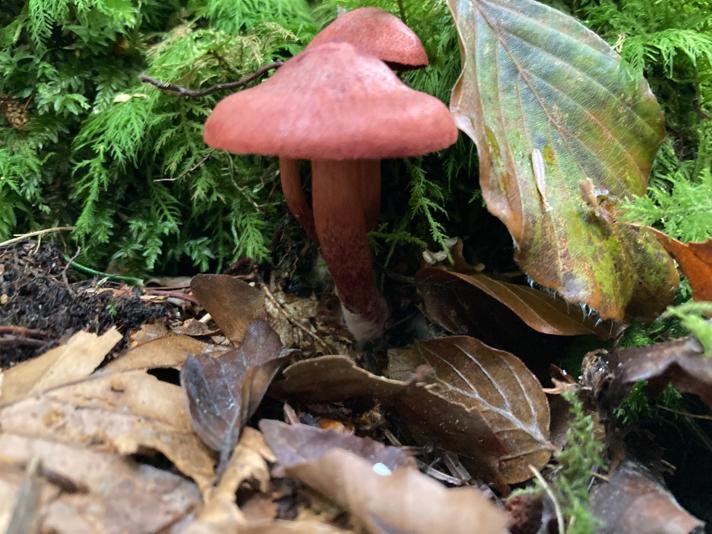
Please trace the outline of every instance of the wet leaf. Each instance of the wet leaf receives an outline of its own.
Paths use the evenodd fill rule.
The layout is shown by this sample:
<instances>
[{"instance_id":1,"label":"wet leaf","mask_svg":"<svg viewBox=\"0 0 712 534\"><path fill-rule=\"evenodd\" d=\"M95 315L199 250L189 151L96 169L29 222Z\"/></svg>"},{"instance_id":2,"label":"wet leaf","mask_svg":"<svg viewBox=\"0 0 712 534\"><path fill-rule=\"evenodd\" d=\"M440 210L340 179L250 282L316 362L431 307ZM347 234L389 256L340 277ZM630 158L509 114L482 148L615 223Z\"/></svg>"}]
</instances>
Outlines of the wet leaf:
<instances>
[{"instance_id":1,"label":"wet leaf","mask_svg":"<svg viewBox=\"0 0 712 534\"><path fill-rule=\"evenodd\" d=\"M471 322L486 314L493 313L490 306L477 308L483 300L472 292L483 293L506 307L528 326L538 332L557 336L596 335L602 338L609 338L612 332L612 324L598 324L594 318L585 316L582 310L577 306L571 306L561 299L550 296L543 292L526 286L505 282L483 274L475 273L462 273L434 267L427 267L416 273L416 282L425 302L427 313L432 319L452 333L461 334L468 333Z\"/></svg>"},{"instance_id":2,"label":"wet leaf","mask_svg":"<svg viewBox=\"0 0 712 534\"><path fill-rule=\"evenodd\" d=\"M367 460L373 464L380 463L392 471L404 465L414 465L413 461L399 447L389 447L368 438L362 438L351 434L330 430L325 430L302 424L291 425L275 420L263 420L258 424L267 442L282 466L288 468L301 463L317 459L330 449L337 448L349 451Z\"/></svg>"},{"instance_id":3,"label":"wet leaf","mask_svg":"<svg viewBox=\"0 0 712 534\"><path fill-rule=\"evenodd\" d=\"M498 509L475 488L459 488L447 489L435 481L411 467L403 467L390 474L378 474L371 462L351 452L338 448L328 450L319 458L288 467L287 472L336 502L349 511L364 525L369 532L378 533L407 532L418 534L437 532L460 533L471 533L475 524L478 533L486 534L506 532L507 515Z\"/></svg>"},{"instance_id":4,"label":"wet leaf","mask_svg":"<svg viewBox=\"0 0 712 534\"><path fill-rule=\"evenodd\" d=\"M233 276L200 274L195 276L191 282L191 290L199 302L210 314L225 336L237 346L241 343L249 325L254 319L262 319L266 317L264 295L260 290Z\"/></svg>"},{"instance_id":5,"label":"wet leaf","mask_svg":"<svg viewBox=\"0 0 712 534\"><path fill-rule=\"evenodd\" d=\"M162 382L141 370L118 373L96 375L19 400L0 409L0 427L3 433L12 433L39 439L90 447L95 450L120 453L126 455L148 450L160 451L181 471L195 480L202 489L208 487L214 479L213 457L193 432L182 389L172 384Z\"/></svg>"},{"instance_id":6,"label":"wet leaf","mask_svg":"<svg viewBox=\"0 0 712 534\"><path fill-rule=\"evenodd\" d=\"M609 481L599 485L592 491L592 509L595 515L604 524L596 530L602 534L686 534L703 527L704 523L691 515L680 506L673 497L649 471L639 464L627 460L609 477Z\"/></svg>"},{"instance_id":7,"label":"wet leaf","mask_svg":"<svg viewBox=\"0 0 712 534\"><path fill-rule=\"evenodd\" d=\"M507 483L515 483L527 480L532 476L529 464L541 469L548 462L553 448L549 441L549 426L550 418L547 398L538 380L519 359L510 353L492 348L471 337L456 336L420 342L412 348L393 350L389 354L389 376L405 380L419 366L424 364L433 369L437 381L429 388L449 401L463 405L469 410L480 412L506 449L506 453L499 457L499 470Z\"/></svg>"},{"instance_id":8,"label":"wet leaf","mask_svg":"<svg viewBox=\"0 0 712 534\"><path fill-rule=\"evenodd\" d=\"M542 286L556 290L569 302L588 304L605 318L621 320L628 316L654 317L672 300L677 280L674 266L658 243L645 232L638 232L616 222L612 213L620 199L645 192L653 158L664 135L663 115L646 82L632 78L621 66L620 57L605 42L573 18L533 0L448 0L459 32L463 53L463 72L452 92L451 107L459 126L477 144L480 167L480 183L488 209L505 223L514 241L517 261L528 275Z\"/></svg>"},{"instance_id":9,"label":"wet leaf","mask_svg":"<svg viewBox=\"0 0 712 534\"><path fill-rule=\"evenodd\" d=\"M286 355L278 336L266 322L257 320L250 323L241 346L216 358L206 355L189 357L181 370L181 381L188 395L190 412L195 431L208 446L221 453L221 466L225 464L237 441L240 431L259 404L271 381L281 364L280 358Z\"/></svg>"},{"instance_id":10,"label":"wet leaf","mask_svg":"<svg viewBox=\"0 0 712 534\"><path fill-rule=\"evenodd\" d=\"M41 490L39 503L41 531L63 533L92 532L163 532L186 517L200 502L200 493L193 483L175 474L146 465L140 465L130 459L115 454L93 450L82 445L16 434L3 431L0 435L0 448L3 452L0 464L0 531L4 532L20 485L24 477L24 466L33 461L39 461Z\"/></svg>"},{"instance_id":11,"label":"wet leaf","mask_svg":"<svg viewBox=\"0 0 712 534\"><path fill-rule=\"evenodd\" d=\"M0 405L12 402L29 394L41 392L48 389L82 379L90 375L101 363L113 347L121 340L122 336L116 329L112 328L101 336L86 332L79 332L70 338L66 343L47 352L36 358L23 362L0 374L2 378L0 382Z\"/></svg>"},{"instance_id":12,"label":"wet leaf","mask_svg":"<svg viewBox=\"0 0 712 534\"><path fill-rule=\"evenodd\" d=\"M434 437L433 441L442 448L468 456L477 464L472 467L474 473L498 484L506 484L498 471L498 458L507 451L480 412L470 410L464 405L448 400L428 387L427 383L417 377L407 382L378 376L358 367L350 358L343 356L324 356L294 363L284 370L284 379L274 384L270 392L286 397L296 397L304 401L333 402L355 398L376 399L390 406L407 421L412 431Z\"/></svg>"},{"instance_id":13,"label":"wet leaf","mask_svg":"<svg viewBox=\"0 0 712 534\"><path fill-rule=\"evenodd\" d=\"M608 394L614 403L619 402L636 382L645 380L653 382L660 390L666 383L671 383L681 391L698 395L712 410L712 358L703 356L703 348L695 338L690 337L646 347L624 349L612 353L607 357L612 374Z\"/></svg>"},{"instance_id":14,"label":"wet leaf","mask_svg":"<svg viewBox=\"0 0 712 534\"><path fill-rule=\"evenodd\" d=\"M694 300L712 301L712 239L697 243L684 243L672 238L657 230L651 229L669 253L673 255L678 262L683 273L689 281L691 286Z\"/></svg>"}]
</instances>

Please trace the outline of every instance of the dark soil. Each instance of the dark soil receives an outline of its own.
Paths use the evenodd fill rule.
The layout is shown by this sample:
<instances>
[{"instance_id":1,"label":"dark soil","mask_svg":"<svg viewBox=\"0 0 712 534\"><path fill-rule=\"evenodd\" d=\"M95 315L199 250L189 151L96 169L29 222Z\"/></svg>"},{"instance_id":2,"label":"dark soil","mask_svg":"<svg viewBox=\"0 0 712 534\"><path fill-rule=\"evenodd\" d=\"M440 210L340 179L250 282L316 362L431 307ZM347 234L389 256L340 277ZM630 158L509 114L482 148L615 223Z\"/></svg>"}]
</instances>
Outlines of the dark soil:
<instances>
[{"instance_id":1,"label":"dark soil","mask_svg":"<svg viewBox=\"0 0 712 534\"><path fill-rule=\"evenodd\" d=\"M24 242L11 247L0 249L0 368L4 368L42 353L55 346L75 332L82 330L100 334L115 325L124 336L124 340L115 347L114 353L124 348L129 334L143 324L171 314L170 308L163 304L148 304L141 299L139 290L125 285L87 278L69 267L59 247L49 243L38 246L36 242Z\"/></svg>"}]
</instances>

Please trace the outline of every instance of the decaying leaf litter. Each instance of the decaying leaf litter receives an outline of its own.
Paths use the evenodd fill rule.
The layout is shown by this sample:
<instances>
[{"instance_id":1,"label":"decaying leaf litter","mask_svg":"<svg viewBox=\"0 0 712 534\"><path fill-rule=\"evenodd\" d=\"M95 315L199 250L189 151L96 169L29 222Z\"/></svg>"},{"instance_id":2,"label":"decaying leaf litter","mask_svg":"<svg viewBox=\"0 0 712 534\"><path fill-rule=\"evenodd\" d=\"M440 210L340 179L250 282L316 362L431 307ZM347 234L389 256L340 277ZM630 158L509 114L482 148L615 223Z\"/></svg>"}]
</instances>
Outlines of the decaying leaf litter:
<instances>
[{"instance_id":1,"label":"decaying leaf litter","mask_svg":"<svg viewBox=\"0 0 712 534\"><path fill-rule=\"evenodd\" d=\"M629 194L643 193L653 156L662 135L660 111L645 82L620 78L616 53L573 19L530 0L509 2L469 0L450 3L463 45L463 72L450 103L460 128L478 144L480 179L488 208L505 223L515 243L517 263L536 285L532 288L459 262L460 250L445 251L443 266L425 266L414 277L429 330L404 346L382 342L365 348L350 339L381 339L386 322L378 290L356 306L359 283L372 283L371 255L360 248L358 281L350 279L345 258L328 260L350 332L333 320L333 310L313 298L293 298L260 268L246 276L199 275L179 291L180 309L166 326L147 324L130 336L128 350L115 349L123 334L93 324L98 334L79 332L48 352L9 368L0 375L0 482L4 496L0 523L14 531L120 531L393 532L524 532L529 527L581 533L584 523L605 532L692 532L704 523L683 509L660 480L662 456L657 450L639 454L611 412L643 380L653 400L669 385L709 403L711 363L701 336L640 349L614 349L610 343L632 318L656 318L673 299L679 277L667 250L678 260L696 299L707 300L708 243L686 245L617 220L617 204ZM580 381L556 373L553 389L541 387L548 379L536 348L510 342L519 335L529 340L590 335L603 350L589 354ZM591 464L576 472L576 450L586 439L608 443L609 467ZM1 331L5 344L42 346L35 329ZM575 392L588 411L587 420L572 422L561 395ZM307 232L310 217L325 217L326 207L315 204L312 216L302 194L293 198ZM572 69L601 85L582 102L582 76L570 76ZM509 327L493 333L477 315L502 317ZM704 436L706 414L679 413ZM363 189L363 213L375 220L374 193ZM363 54L348 45L330 45L331 53ZM389 148L381 156L416 155L411 149ZM544 68L532 50L544 51L551 59ZM513 486L529 487L530 494L511 495ZM317 237L323 250L337 236ZM176 300L165 287L152 295ZM59 275L71 295L65 268ZM389 84L393 74L378 67ZM19 298L14 287L7 300Z\"/></svg>"}]
</instances>

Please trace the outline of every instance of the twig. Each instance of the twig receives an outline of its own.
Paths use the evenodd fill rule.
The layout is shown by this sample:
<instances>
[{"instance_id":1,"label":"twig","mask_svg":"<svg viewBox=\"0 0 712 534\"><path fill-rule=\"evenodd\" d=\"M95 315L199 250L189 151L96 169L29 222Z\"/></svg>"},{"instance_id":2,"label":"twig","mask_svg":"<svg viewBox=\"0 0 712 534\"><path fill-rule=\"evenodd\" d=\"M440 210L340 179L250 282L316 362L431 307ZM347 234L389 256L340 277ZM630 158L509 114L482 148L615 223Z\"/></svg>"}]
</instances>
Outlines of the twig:
<instances>
[{"instance_id":1,"label":"twig","mask_svg":"<svg viewBox=\"0 0 712 534\"><path fill-rule=\"evenodd\" d=\"M0 326L0 334L5 333L10 333L15 334L26 337L47 338L49 337L49 334L41 330L35 329L31 329L26 327L18 326Z\"/></svg>"},{"instance_id":2,"label":"twig","mask_svg":"<svg viewBox=\"0 0 712 534\"><path fill-rule=\"evenodd\" d=\"M72 289L67 276L67 271L76 258L78 257L81 251L80 246L75 253L66 264L63 269L61 275L65 286L70 294L70 295L75 296L76 294L73 289Z\"/></svg>"},{"instance_id":3,"label":"twig","mask_svg":"<svg viewBox=\"0 0 712 534\"><path fill-rule=\"evenodd\" d=\"M563 515L557 499L550 486L538 470L532 465L528 465L530 470L536 478L542 485L549 498L550 498L554 506L558 529L559 534L566 534L565 525Z\"/></svg>"},{"instance_id":4,"label":"twig","mask_svg":"<svg viewBox=\"0 0 712 534\"><path fill-rule=\"evenodd\" d=\"M178 94L178 95L187 97L198 98L206 96L223 90L239 88L249 83L262 77L270 70L278 68L284 64L280 61L276 61L262 66L252 74L236 81L218 84L204 89L196 90L188 88L171 83L161 81L145 74L139 75L139 80L154 86L161 90Z\"/></svg>"},{"instance_id":5,"label":"twig","mask_svg":"<svg viewBox=\"0 0 712 534\"><path fill-rule=\"evenodd\" d=\"M277 308L280 313L292 324L322 345L329 353L333 353L334 349L325 341L322 339L315 333L290 316L283 308L282 304L277 299L267 286L266 284L262 283L262 287L266 295Z\"/></svg>"},{"instance_id":6,"label":"twig","mask_svg":"<svg viewBox=\"0 0 712 534\"><path fill-rule=\"evenodd\" d=\"M42 347L48 342L43 340L33 338L17 336L5 336L0 338L0 347L8 348L12 348L24 346L33 347Z\"/></svg>"},{"instance_id":7,"label":"twig","mask_svg":"<svg viewBox=\"0 0 712 534\"><path fill-rule=\"evenodd\" d=\"M145 288L142 292L146 295L152 296L156 296L168 298L174 298L190 302L190 303L198 305L199 303L195 298L182 291L169 290L165 290L150 288Z\"/></svg>"},{"instance_id":8,"label":"twig","mask_svg":"<svg viewBox=\"0 0 712 534\"><path fill-rule=\"evenodd\" d=\"M452 476L448 474L436 469L430 465L420 460L416 460L417 465L424 473L437 480L450 484L454 486L463 486L464 482L460 478Z\"/></svg>"},{"instance_id":9,"label":"twig","mask_svg":"<svg viewBox=\"0 0 712 534\"><path fill-rule=\"evenodd\" d=\"M213 154L216 151L212 149L208 150L207 154L191 167L185 170L180 174L176 177L170 178L165 178L155 179L154 182L172 182L177 181L187 175L192 173L206 162Z\"/></svg>"},{"instance_id":10,"label":"twig","mask_svg":"<svg viewBox=\"0 0 712 534\"><path fill-rule=\"evenodd\" d=\"M29 238L34 237L41 236L49 233L63 231L71 231L76 228L73 226L63 226L61 227L54 227L35 231L23 234L18 234L13 238L3 242L0 242L0 248L14 244L25 240Z\"/></svg>"},{"instance_id":11,"label":"twig","mask_svg":"<svg viewBox=\"0 0 712 534\"><path fill-rule=\"evenodd\" d=\"M664 406L660 404L656 404L656 407L665 411L671 412L671 413L694 419L708 420L712 421L712 416L708 415L695 414L684 411L672 409L668 407Z\"/></svg>"}]
</instances>

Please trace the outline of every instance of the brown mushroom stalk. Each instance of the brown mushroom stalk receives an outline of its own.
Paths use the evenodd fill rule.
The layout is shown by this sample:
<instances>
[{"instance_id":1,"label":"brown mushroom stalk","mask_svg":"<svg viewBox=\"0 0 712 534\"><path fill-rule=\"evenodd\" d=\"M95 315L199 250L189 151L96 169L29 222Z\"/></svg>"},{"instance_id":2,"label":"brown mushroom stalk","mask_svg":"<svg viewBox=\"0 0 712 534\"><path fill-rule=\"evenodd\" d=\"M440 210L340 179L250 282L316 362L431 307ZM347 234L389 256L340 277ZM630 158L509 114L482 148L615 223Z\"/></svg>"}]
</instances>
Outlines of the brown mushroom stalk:
<instances>
[{"instance_id":1,"label":"brown mushroom stalk","mask_svg":"<svg viewBox=\"0 0 712 534\"><path fill-rule=\"evenodd\" d=\"M363 170L374 165L372 160L312 160L312 192L315 228L320 248L339 293L349 328L357 339L370 339L381 332L387 316L387 308L377 288L372 255L367 237L368 226L367 207L363 203Z\"/></svg>"},{"instance_id":2,"label":"brown mushroom stalk","mask_svg":"<svg viewBox=\"0 0 712 534\"><path fill-rule=\"evenodd\" d=\"M312 210L302 188L299 172L298 160L281 157L279 161L281 187L288 207L294 217L310 238L316 241L316 234L314 228L314 223Z\"/></svg>"}]
</instances>

